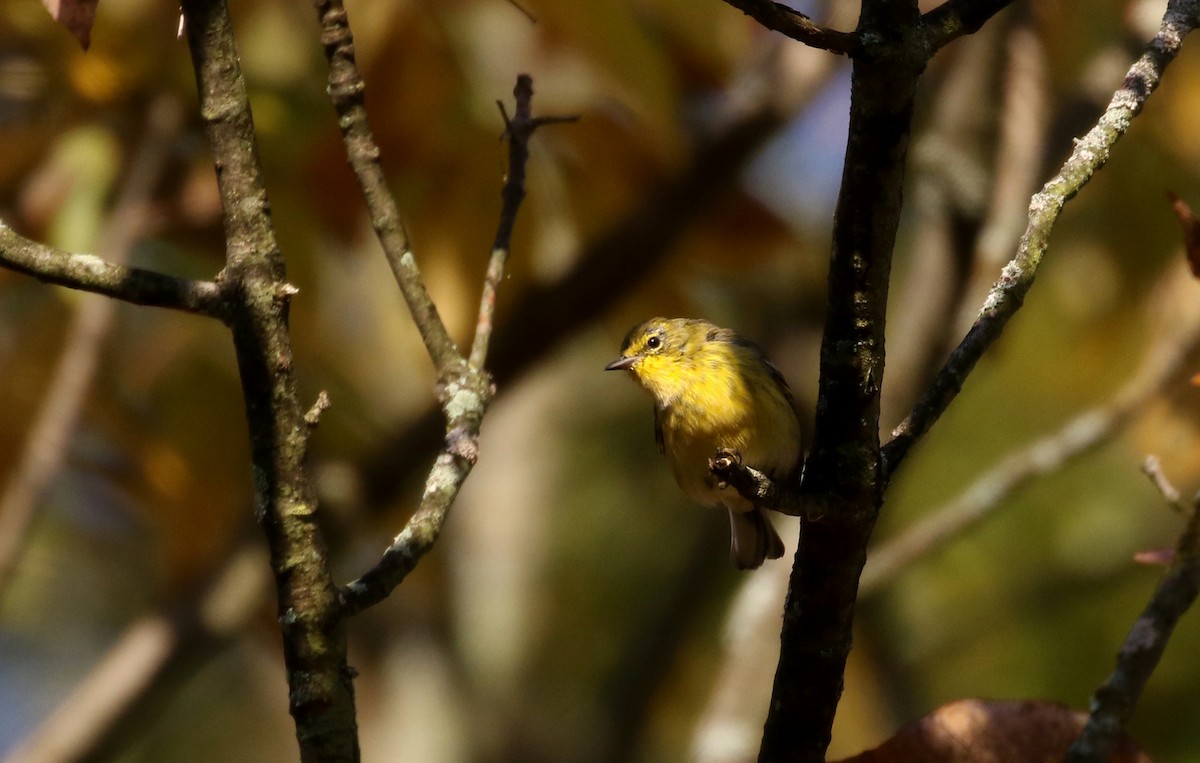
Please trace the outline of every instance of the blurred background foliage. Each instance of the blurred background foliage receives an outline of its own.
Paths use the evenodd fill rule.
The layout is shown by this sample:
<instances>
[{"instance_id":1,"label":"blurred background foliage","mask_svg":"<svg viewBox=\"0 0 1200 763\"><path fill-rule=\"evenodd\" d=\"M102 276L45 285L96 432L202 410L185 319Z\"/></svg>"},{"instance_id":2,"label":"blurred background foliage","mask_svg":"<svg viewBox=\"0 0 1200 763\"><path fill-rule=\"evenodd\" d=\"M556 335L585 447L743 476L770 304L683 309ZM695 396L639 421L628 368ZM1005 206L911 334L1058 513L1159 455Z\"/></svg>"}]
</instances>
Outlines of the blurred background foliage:
<instances>
[{"instance_id":1,"label":"blurred background foliage","mask_svg":"<svg viewBox=\"0 0 1200 763\"><path fill-rule=\"evenodd\" d=\"M704 315L766 344L811 415L829 234L845 136L847 64L779 41L718 0L595 0L585 3L520 0L537 23L505 0L347 0L374 129L421 266L444 319L461 340L469 336L497 213L505 157L496 99L508 100L517 72L533 75L538 113L583 115L579 124L540 130L498 319L501 389L484 428L482 454L437 548L387 602L353 621L351 635L366 760L686 760L721 662L727 610L744 577L727 568L724 519L686 505L653 447L649 404L627 380L600 372L630 324L654 314ZM13 749L52 711L138 615L186 607L244 545L255 546L246 438L234 358L224 329L198 318L121 304L64 467L41 502L16 576L0 604L0 751ZM938 705L963 696L1047 698L1083 708L1160 574L1131 560L1135 551L1171 545L1180 526L1138 468L1152 452L1187 495L1200 484L1200 390L1183 386L1156 400L1116 440L1012 497L996 517L905 571L864 600L831 756L864 750ZM291 314L298 369L307 395L326 388L334 401L316 436L313 459L340 581L352 579L375 559L411 512L438 439L430 420L432 371L369 228L325 93L325 65L311 8L283 0L232 2L278 231L298 297ZM1180 325L1200 293L1183 275L1180 236L1164 191L1200 205L1200 56L1193 39L1103 173L1066 209L1028 305L897 479L876 535L882 542L964 489L1000 458L1109 396L1134 374L1148 346ZM1097 116L1162 13L1163 2L1104 1L1017 6L938 56L925 78L892 293L887 428L902 417L925 373L921 347L957 341L1019 236L1026 202ZM0 12L0 219L38 241L90 252L143 133L147 105L166 94L189 112L154 197L152 229L131 254L135 264L185 276L212 277L223 260L219 207L175 5L144 0L103 0L87 53L32 0L7 0ZM103 756L131 761L290 760L295 756L272 606L263 596L231 638L181 646L182 656L104 741ZM53 371L77 295L0 270L0 476L12 474ZM1132 733L1158 760L1193 761L1200 747L1199 625L1186 617L1134 718ZM1023 162L1032 168L993 239L947 247L931 243L930 222L941 203L968 232L1000 196L991 179ZM642 253L613 232L659 202L646 230L679 229ZM950 283L962 283L962 319L916 320ZM737 150L720 143L748 113L766 116ZM1005 113L1029 131L1014 155L1001 152ZM798 5L849 29L855 8ZM536 302L582 272L563 304ZM683 188L713 202L680 202L667 191L684 176ZM1005 101L1015 70L1028 90ZM729 168L699 161L711 147ZM746 703L765 703L769 680Z\"/></svg>"}]
</instances>

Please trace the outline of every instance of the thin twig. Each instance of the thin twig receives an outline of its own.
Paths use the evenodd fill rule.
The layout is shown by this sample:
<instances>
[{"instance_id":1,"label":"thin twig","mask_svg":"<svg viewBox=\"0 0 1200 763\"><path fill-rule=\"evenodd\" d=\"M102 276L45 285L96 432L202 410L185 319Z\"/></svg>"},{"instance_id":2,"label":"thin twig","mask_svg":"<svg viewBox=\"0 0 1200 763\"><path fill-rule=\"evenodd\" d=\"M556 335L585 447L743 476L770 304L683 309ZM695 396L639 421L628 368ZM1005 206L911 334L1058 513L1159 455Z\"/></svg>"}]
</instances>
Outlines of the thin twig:
<instances>
[{"instance_id":1,"label":"thin twig","mask_svg":"<svg viewBox=\"0 0 1200 763\"><path fill-rule=\"evenodd\" d=\"M948 0L926 13L922 19L926 40L930 50L934 52L959 37L976 32L994 15L1009 5L1013 0Z\"/></svg>"},{"instance_id":2,"label":"thin twig","mask_svg":"<svg viewBox=\"0 0 1200 763\"><path fill-rule=\"evenodd\" d=\"M313 0L321 28L321 39L329 66L328 93L337 114L350 166L362 190L372 224L393 273L439 376L447 374L459 359L459 354L427 291L411 249L398 207L386 181L380 162L380 151L369 124L365 103L365 84L356 64L353 36L342 0Z\"/></svg>"},{"instance_id":3,"label":"thin twig","mask_svg":"<svg viewBox=\"0 0 1200 763\"><path fill-rule=\"evenodd\" d=\"M0 495L0 601L4 596L26 543L27 535L38 503L66 457L70 440L92 383L99 358L105 348L117 305L113 300L90 293L79 300L55 371L24 446L20 450L21 458ZM139 141L128 175L112 213L98 237L97 249L112 267L123 267L146 226L147 210L155 187L161 176L169 146L181 123L180 107L165 99L154 102L148 111L144 136Z\"/></svg>"},{"instance_id":4,"label":"thin twig","mask_svg":"<svg viewBox=\"0 0 1200 763\"><path fill-rule=\"evenodd\" d=\"M1143 460L1142 471L1148 477L1167 503L1176 513L1185 514L1187 509L1184 505L1181 494L1178 489L1174 486L1163 472L1160 459L1156 456L1150 455Z\"/></svg>"},{"instance_id":5,"label":"thin twig","mask_svg":"<svg viewBox=\"0 0 1200 763\"><path fill-rule=\"evenodd\" d=\"M1172 0L1164 16L1161 30L1130 69L1121 88L1116 91L1108 107L1095 126L1080 140L1059 173L1034 195L1029 208L1029 222L1015 256L1004 268L1000 279L992 288L975 323L908 416L894 431L891 440L884 446L885 480L889 480L914 444L924 435L957 395L966 379L984 353L998 338L1009 320L1020 307L1033 282L1048 245L1049 235L1063 207L1107 160L1113 146L1127 130L1161 80L1163 72L1179 51L1183 38L1195 28L1200 10L1199 0Z\"/></svg>"},{"instance_id":6,"label":"thin twig","mask_svg":"<svg viewBox=\"0 0 1200 763\"><path fill-rule=\"evenodd\" d=\"M1094 695L1087 724L1065 757L1065 763L1104 763L1108 760L1124 726L1131 716L1145 686L1159 663L1175 626L1200 593L1200 502L1193 502L1185 528L1177 544L1175 558L1144 610L1134 623L1118 654L1116 668Z\"/></svg>"},{"instance_id":7,"label":"thin twig","mask_svg":"<svg viewBox=\"0 0 1200 763\"><path fill-rule=\"evenodd\" d=\"M830 51L834 53L853 56L862 50L861 40L856 33L844 32L826 28L812 21L809 17L781 3L770 0L725 0L726 3L740 10L766 28L778 32L811 47Z\"/></svg>"},{"instance_id":8,"label":"thin twig","mask_svg":"<svg viewBox=\"0 0 1200 763\"><path fill-rule=\"evenodd\" d=\"M502 193L502 210L482 295L476 333L469 362L455 373L444 376L438 392L448 430L444 446L428 476L420 506L374 567L341 590L343 612L353 614L380 601L399 585L438 538L451 505L477 459L479 427L487 403L494 391L484 368L486 362L495 305L496 291L503 275L517 213L524 196L525 167L529 156L528 142L537 128L546 124L574 121L573 117L531 117L532 79L522 73L513 91L516 101L515 116L510 119L501 106L509 147L509 174Z\"/></svg>"}]
</instances>

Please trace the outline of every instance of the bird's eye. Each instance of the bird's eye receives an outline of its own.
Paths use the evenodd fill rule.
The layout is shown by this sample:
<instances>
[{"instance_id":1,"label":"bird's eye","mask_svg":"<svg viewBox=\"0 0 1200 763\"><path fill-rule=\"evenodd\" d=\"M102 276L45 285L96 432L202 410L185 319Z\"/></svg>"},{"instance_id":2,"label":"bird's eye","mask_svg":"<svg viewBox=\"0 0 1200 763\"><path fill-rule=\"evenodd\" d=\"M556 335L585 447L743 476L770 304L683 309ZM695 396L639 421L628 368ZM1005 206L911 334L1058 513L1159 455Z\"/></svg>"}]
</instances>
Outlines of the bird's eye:
<instances>
[{"instance_id":1,"label":"bird's eye","mask_svg":"<svg viewBox=\"0 0 1200 763\"><path fill-rule=\"evenodd\" d=\"M646 343L646 347L651 350L657 349L661 346L662 342L661 337L654 335L647 339Z\"/></svg>"}]
</instances>

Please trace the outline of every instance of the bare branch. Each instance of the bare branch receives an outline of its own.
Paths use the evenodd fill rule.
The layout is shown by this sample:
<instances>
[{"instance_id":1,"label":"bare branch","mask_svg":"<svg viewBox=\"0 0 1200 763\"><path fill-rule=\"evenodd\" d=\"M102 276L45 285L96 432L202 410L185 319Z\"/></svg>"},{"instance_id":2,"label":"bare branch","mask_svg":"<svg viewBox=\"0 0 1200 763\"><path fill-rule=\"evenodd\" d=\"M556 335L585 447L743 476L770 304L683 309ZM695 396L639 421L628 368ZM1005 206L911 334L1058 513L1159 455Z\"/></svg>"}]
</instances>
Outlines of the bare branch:
<instances>
[{"instance_id":1,"label":"bare branch","mask_svg":"<svg viewBox=\"0 0 1200 763\"><path fill-rule=\"evenodd\" d=\"M1185 36L1196 27L1200 4L1197 0L1173 0L1169 6L1159 33L1129 70L1124 83L1117 91L1095 127L1076 143L1075 149L1061 169L1032 199L1029 209L1029 222L1015 256L1003 269L1000 280L993 286L974 325L952 354L907 418L894 430L892 438L884 447L885 479L889 480L915 442L924 435L955 397L977 362L1000 335L1007 323L1020 307L1033 282L1047 248L1050 233L1063 207L1090 179L1093 173L1105 164L1113 146L1127 130L1159 83L1164 70L1177 54Z\"/></svg>"},{"instance_id":2,"label":"bare branch","mask_svg":"<svg viewBox=\"0 0 1200 763\"><path fill-rule=\"evenodd\" d=\"M1175 626L1200 593L1200 502L1193 502L1187 523L1178 542L1174 561L1159 584L1150 601L1132 627L1118 654L1116 668L1094 695L1087 724L1065 757L1066 763L1102 763L1108 760L1124 726L1131 716L1145 686L1159 662Z\"/></svg>"},{"instance_id":3,"label":"bare branch","mask_svg":"<svg viewBox=\"0 0 1200 763\"><path fill-rule=\"evenodd\" d=\"M1148 351L1137 372L1113 397L1110 402L1076 416L1058 430L1011 454L966 489L958 498L933 510L899 536L872 551L862 577L860 589L864 595L873 593L896 578L909 565L943 547L1002 507L1011 496L1037 478L1056 472L1069 462L1093 450L1113 437L1166 388L1185 379L1190 371L1189 361L1200 348L1200 315L1193 315L1188 324L1178 328Z\"/></svg>"},{"instance_id":4,"label":"bare branch","mask_svg":"<svg viewBox=\"0 0 1200 763\"><path fill-rule=\"evenodd\" d=\"M297 392L287 318L289 301L297 290L285 281L284 263L275 237L250 107L225 0L182 0L187 37L197 81L200 112L216 167L225 228L226 266L220 279L232 302L230 320L249 428L257 514L270 548L289 689L289 709L295 721L301 761L356 760L359 754L352 677L346 658L345 631L335 586L329 572L325 543L316 519L316 501L305 462L310 430Z\"/></svg>"},{"instance_id":5,"label":"bare branch","mask_svg":"<svg viewBox=\"0 0 1200 763\"><path fill-rule=\"evenodd\" d=\"M926 13L922 18L926 40L931 52L935 52L950 42L962 36L976 32L994 15L1011 4L1012 0L946 0L946 2Z\"/></svg>"},{"instance_id":6,"label":"bare branch","mask_svg":"<svg viewBox=\"0 0 1200 763\"><path fill-rule=\"evenodd\" d=\"M387 184L380 162L380 151L370 127L365 106L365 84L356 65L353 36L342 0L313 0L321 28L321 38L329 65L328 92L338 116L349 164L362 189L372 224L415 323L439 375L446 374L460 355L428 293L412 252L399 210Z\"/></svg>"},{"instance_id":7,"label":"bare branch","mask_svg":"<svg viewBox=\"0 0 1200 763\"><path fill-rule=\"evenodd\" d=\"M1161 462L1156 456L1150 455L1143 460L1142 470L1148 477L1170 507L1177 513L1185 514L1185 507L1180 492L1163 473Z\"/></svg>"},{"instance_id":8,"label":"bare branch","mask_svg":"<svg viewBox=\"0 0 1200 763\"><path fill-rule=\"evenodd\" d=\"M828 29L814 22L807 16L781 3L770 0L725 0L726 3L740 10L768 29L779 32L810 47L826 50L839 54L853 56L862 50L861 40L857 34Z\"/></svg>"},{"instance_id":9,"label":"bare branch","mask_svg":"<svg viewBox=\"0 0 1200 763\"><path fill-rule=\"evenodd\" d=\"M781 650L759 755L761 760L824 761L850 649L858 581L866 556L866 547L883 501L884 482L879 430L880 402L885 356L885 317L892 261L900 212L917 83L927 61L927 52L911 35L920 21L916 1L867 0L863 2L859 28L860 37L877 41L868 55L853 56L848 142L833 231L812 451L805 464L803 488L823 508L821 521L807 522L791 574L781 630Z\"/></svg>"},{"instance_id":10,"label":"bare branch","mask_svg":"<svg viewBox=\"0 0 1200 763\"><path fill-rule=\"evenodd\" d=\"M0 266L32 276L42 281L103 295L139 305L171 308L226 320L225 311L219 286L214 282L177 278L144 269L127 267L90 254L73 254L37 243L19 235L0 221Z\"/></svg>"},{"instance_id":11,"label":"bare branch","mask_svg":"<svg viewBox=\"0 0 1200 763\"><path fill-rule=\"evenodd\" d=\"M537 128L543 125L578 121L578 116L552 117L532 117L532 79L526 74L520 74L514 87L515 113L510 120L502 102L498 103L505 125L505 133L509 146L508 173L501 193L502 205L498 227L483 287L475 335L468 362L473 369L482 370L486 360L492 331L497 289L502 279L511 245L511 238L517 215L525 195L525 170L529 156L528 142Z\"/></svg>"},{"instance_id":12,"label":"bare branch","mask_svg":"<svg viewBox=\"0 0 1200 763\"><path fill-rule=\"evenodd\" d=\"M533 92L531 77L521 74L513 91L516 101L515 116L510 119L504 113L509 147L509 174L502 194L503 202L498 229L484 286L475 338L469 363L456 360L451 372L443 375L438 392L448 432L443 449L428 476L421 505L373 568L343 588L340 595L343 609L347 614L356 613L380 601L399 585L420 559L433 545L439 535L450 507L477 459L480 421L494 390L484 369L491 333L497 287L502 278L510 246L513 227L523 197L529 138L541 124L569 121L573 118L532 117L531 105Z\"/></svg>"},{"instance_id":13,"label":"bare branch","mask_svg":"<svg viewBox=\"0 0 1200 763\"><path fill-rule=\"evenodd\" d=\"M115 313L116 301L94 295L86 295L77 305L57 367L24 446L20 450L21 458L0 495L0 601L25 546L27 529L45 490L60 468L89 389ZM147 125L116 205L100 234L97 248L108 260L107 267L121 268L145 229L147 205L162 172L169 143L179 129L181 114L178 105L165 99L153 103L147 116ZM0 236L9 231L0 228Z\"/></svg>"}]
</instances>

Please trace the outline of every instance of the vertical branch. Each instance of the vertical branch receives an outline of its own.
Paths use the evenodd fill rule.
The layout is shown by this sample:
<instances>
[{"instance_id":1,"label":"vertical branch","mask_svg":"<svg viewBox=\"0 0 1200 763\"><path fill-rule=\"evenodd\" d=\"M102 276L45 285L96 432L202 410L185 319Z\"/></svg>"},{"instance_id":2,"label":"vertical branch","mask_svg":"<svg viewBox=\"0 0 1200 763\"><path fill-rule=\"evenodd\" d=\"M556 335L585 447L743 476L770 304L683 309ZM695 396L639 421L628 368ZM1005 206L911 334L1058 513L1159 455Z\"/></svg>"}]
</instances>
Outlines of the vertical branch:
<instances>
[{"instance_id":1,"label":"vertical branch","mask_svg":"<svg viewBox=\"0 0 1200 763\"><path fill-rule=\"evenodd\" d=\"M881 42L854 58L849 139L835 222L813 451L805 468L805 491L821 504L806 525L791 575L781 637L781 653L760 752L760 761L822 761L827 747L851 641L851 627L858 581L865 559L865 548L884 498L878 427L884 355L884 322L892 253L898 223L915 88L929 52L917 35L921 23L916 2L875 2L864 2L859 34Z\"/></svg>"},{"instance_id":2,"label":"vertical branch","mask_svg":"<svg viewBox=\"0 0 1200 763\"><path fill-rule=\"evenodd\" d=\"M468 361L473 369L482 369L487 356L492 332L497 289L503 277L511 245L511 238L520 206L525 196L525 176L529 153L528 143L535 130L542 125L577 121L578 117L532 117L532 77L520 73L513 91L515 106L514 117L509 117L502 102L497 102L505 123L505 136L509 143L509 158L507 175L501 192L502 206L497 230L483 286L475 336Z\"/></svg>"},{"instance_id":3,"label":"vertical branch","mask_svg":"<svg viewBox=\"0 0 1200 763\"><path fill-rule=\"evenodd\" d=\"M302 761L357 760L359 755L354 710L352 675L346 661L346 641L335 588L329 573L325 545L315 520L316 499L304 464L310 427L297 395L288 327L288 303L297 290L286 283L283 260L275 238L244 80L238 62L229 14L224 0L184 0L183 7L206 133L213 152L223 210L227 252L220 283L231 304L230 318L250 433L257 514L271 552L289 688L289 709L296 723Z\"/></svg>"},{"instance_id":4,"label":"vertical branch","mask_svg":"<svg viewBox=\"0 0 1200 763\"><path fill-rule=\"evenodd\" d=\"M503 277L517 214L524 196L525 169L529 154L528 142L537 128L545 124L575 121L575 117L532 117L532 78L521 73L514 89L516 115L510 119L501 104L509 147L509 172L502 193L502 209L481 299L476 336L467 363L455 353L441 375L439 393L446 429L444 445L428 475L420 506L386 550L377 564L343 588L340 594L344 613L354 614L380 601L398 586L437 539L450 508L477 459L479 428L493 389L490 377L484 369L494 315L496 291Z\"/></svg>"}]
</instances>

